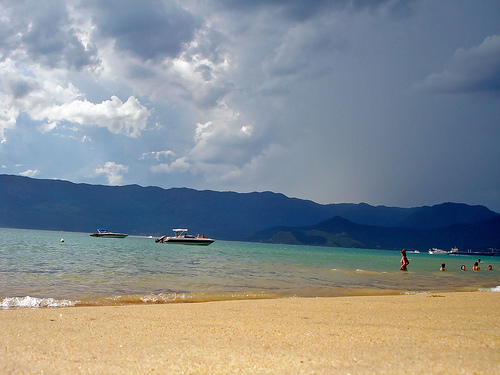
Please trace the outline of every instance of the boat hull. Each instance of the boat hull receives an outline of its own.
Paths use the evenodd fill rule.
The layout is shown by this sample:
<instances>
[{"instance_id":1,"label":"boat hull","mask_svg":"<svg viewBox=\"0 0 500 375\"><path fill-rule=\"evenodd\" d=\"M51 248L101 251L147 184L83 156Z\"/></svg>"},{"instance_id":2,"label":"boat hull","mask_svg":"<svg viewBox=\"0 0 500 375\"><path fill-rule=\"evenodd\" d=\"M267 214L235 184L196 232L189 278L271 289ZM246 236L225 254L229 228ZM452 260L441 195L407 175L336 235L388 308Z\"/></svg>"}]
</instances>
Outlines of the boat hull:
<instances>
[{"instance_id":1,"label":"boat hull","mask_svg":"<svg viewBox=\"0 0 500 375\"><path fill-rule=\"evenodd\" d=\"M429 249L428 253L434 255L442 255L449 254L450 252L440 249L432 248L434 249Z\"/></svg>"},{"instance_id":2,"label":"boat hull","mask_svg":"<svg viewBox=\"0 0 500 375\"><path fill-rule=\"evenodd\" d=\"M492 252L478 252L470 251L472 252L460 251L453 251L455 252L450 252L449 255L462 255L481 256L496 256L497 254L498 253Z\"/></svg>"},{"instance_id":3,"label":"boat hull","mask_svg":"<svg viewBox=\"0 0 500 375\"><path fill-rule=\"evenodd\" d=\"M154 241L157 243L166 243L175 244L190 245L203 246L207 246L216 241L210 238L205 237L205 235L201 236L188 235L188 229L178 228L180 229L173 229L175 236L168 236L164 235Z\"/></svg>"},{"instance_id":4,"label":"boat hull","mask_svg":"<svg viewBox=\"0 0 500 375\"><path fill-rule=\"evenodd\" d=\"M205 238L179 238L173 237L175 238L167 238L162 240L160 239L156 240L157 243L176 244L188 245L203 246L207 246L213 243L216 240Z\"/></svg>"},{"instance_id":5,"label":"boat hull","mask_svg":"<svg viewBox=\"0 0 500 375\"><path fill-rule=\"evenodd\" d=\"M100 234L102 233L94 233L89 236L95 237L112 238L124 238L128 236L128 234L116 233Z\"/></svg>"}]
</instances>

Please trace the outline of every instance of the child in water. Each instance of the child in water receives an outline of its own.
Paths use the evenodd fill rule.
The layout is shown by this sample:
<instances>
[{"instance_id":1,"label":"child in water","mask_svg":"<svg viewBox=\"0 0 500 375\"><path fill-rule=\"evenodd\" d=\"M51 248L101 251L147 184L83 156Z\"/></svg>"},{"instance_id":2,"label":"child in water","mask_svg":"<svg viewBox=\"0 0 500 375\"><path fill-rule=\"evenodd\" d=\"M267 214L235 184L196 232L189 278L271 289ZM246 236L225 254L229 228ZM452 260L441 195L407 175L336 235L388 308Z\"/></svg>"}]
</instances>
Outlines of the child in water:
<instances>
[{"instance_id":1,"label":"child in water","mask_svg":"<svg viewBox=\"0 0 500 375\"><path fill-rule=\"evenodd\" d=\"M402 257L400 261L401 265L400 270L405 271L407 271L407 266L409 263L409 261L406 255L406 251L404 248L401 252Z\"/></svg>"},{"instance_id":2,"label":"child in water","mask_svg":"<svg viewBox=\"0 0 500 375\"><path fill-rule=\"evenodd\" d=\"M440 271L446 271L445 264L444 262L441 266Z\"/></svg>"}]
</instances>

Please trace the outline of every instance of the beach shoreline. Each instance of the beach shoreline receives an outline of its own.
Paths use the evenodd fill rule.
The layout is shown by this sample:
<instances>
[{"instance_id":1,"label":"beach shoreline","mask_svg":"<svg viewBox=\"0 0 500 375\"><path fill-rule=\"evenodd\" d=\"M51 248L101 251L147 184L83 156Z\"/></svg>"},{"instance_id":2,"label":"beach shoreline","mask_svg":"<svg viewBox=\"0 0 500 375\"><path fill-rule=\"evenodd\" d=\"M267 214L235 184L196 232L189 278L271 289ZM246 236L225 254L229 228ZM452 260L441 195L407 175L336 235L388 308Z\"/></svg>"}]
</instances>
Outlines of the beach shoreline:
<instances>
[{"instance_id":1,"label":"beach shoreline","mask_svg":"<svg viewBox=\"0 0 500 375\"><path fill-rule=\"evenodd\" d=\"M195 303L4 310L0 312L0 335L1 343L0 367L3 373L97 374L142 373L146 372L203 374L264 373L280 374L291 373L392 373L492 373L500 371L500 292L462 292L433 294L244 300Z\"/></svg>"}]
</instances>

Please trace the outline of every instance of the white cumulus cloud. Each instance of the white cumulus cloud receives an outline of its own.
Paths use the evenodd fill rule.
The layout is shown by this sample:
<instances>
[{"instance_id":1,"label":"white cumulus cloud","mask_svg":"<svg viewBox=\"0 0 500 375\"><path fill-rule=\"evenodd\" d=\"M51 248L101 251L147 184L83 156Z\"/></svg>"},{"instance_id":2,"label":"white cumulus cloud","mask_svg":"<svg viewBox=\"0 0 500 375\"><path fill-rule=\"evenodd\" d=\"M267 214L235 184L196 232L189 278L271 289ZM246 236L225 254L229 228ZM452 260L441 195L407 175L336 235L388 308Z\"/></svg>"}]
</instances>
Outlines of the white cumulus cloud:
<instances>
[{"instance_id":1,"label":"white cumulus cloud","mask_svg":"<svg viewBox=\"0 0 500 375\"><path fill-rule=\"evenodd\" d=\"M40 174L41 173L37 170L34 170L30 169L20 173L18 173L22 176L30 177L34 177Z\"/></svg>"},{"instance_id":2,"label":"white cumulus cloud","mask_svg":"<svg viewBox=\"0 0 500 375\"><path fill-rule=\"evenodd\" d=\"M60 105L55 105L41 109L39 112L35 113L33 117L39 120L60 121L67 121L89 126L94 125L106 128L111 132L117 134L124 134L131 137L137 137L146 126L149 113L148 109L140 104L138 99L132 96L124 103L117 96L112 96L111 99L97 104L92 103L86 100L78 100Z\"/></svg>"},{"instance_id":3,"label":"white cumulus cloud","mask_svg":"<svg viewBox=\"0 0 500 375\"><path fill-rule=\"evenodd\" d=\"M95 175L103 175L107 178L109 185L120 185L123 180L123 174L128 172L129 167L124 165L118 164L114 162L106 162L102 167L100 166L95 169Z\"/></svg>"}]
</instances>

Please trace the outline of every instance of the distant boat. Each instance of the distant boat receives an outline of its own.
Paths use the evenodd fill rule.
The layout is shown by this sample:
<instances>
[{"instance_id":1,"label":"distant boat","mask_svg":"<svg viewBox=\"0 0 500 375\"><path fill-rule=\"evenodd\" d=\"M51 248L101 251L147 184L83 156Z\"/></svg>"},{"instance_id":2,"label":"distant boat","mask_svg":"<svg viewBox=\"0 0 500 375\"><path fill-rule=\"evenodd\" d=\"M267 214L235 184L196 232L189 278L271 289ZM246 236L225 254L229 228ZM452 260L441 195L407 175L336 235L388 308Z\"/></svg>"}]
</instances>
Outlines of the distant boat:
<instances>
[{"instance_id":1,"label":"distant boat","mask_svg":"<svg viewBox=\"0 0 500 375\"><path fill-rule=\"evenodd\" d=\"M89 235L95 237L115 238L124 238L128 236L128 234L121 233L111 232L106 229L97 229L97 231Z\"/></svg>"},{"instance_id":2,"label":"distant boat","mask_svg":"<svg viewBox=\"0 0 500 375\"><path fill-rule=\"evenodd\" d=\"M489 251L471 251L473 250L461 251L457 249L459 248L452 248L450 252L448 253L451 255L465 255L484 256L496 256L497 254L494 250Z\"/></svg>"},{"instance_id":3,"label":"distant boat","mask_svg":"<svg viewBox=\"0 0 500 375\"><path fill-rule=\"evenodd\" d=\"M216 241L210 238L206 238L205 235L199 236L190 235L187 233L188 229L173 229L176 235L172 236L167 236L165 235L155 240L156 243L166 243L177 244L192 245L196 245L207 246Z\"/></svg>"},{"instance_id":4,"label":"distant boat","mask_svg":"<svg viewBox=\"0 0 500 375\"><path fill-rule=\"evenodd\" d=\"M429 254L434 254L432 255L439 254L447 254L450 252L441 249L435 248L429 249Z\"/></svg>"}]
</instances>

